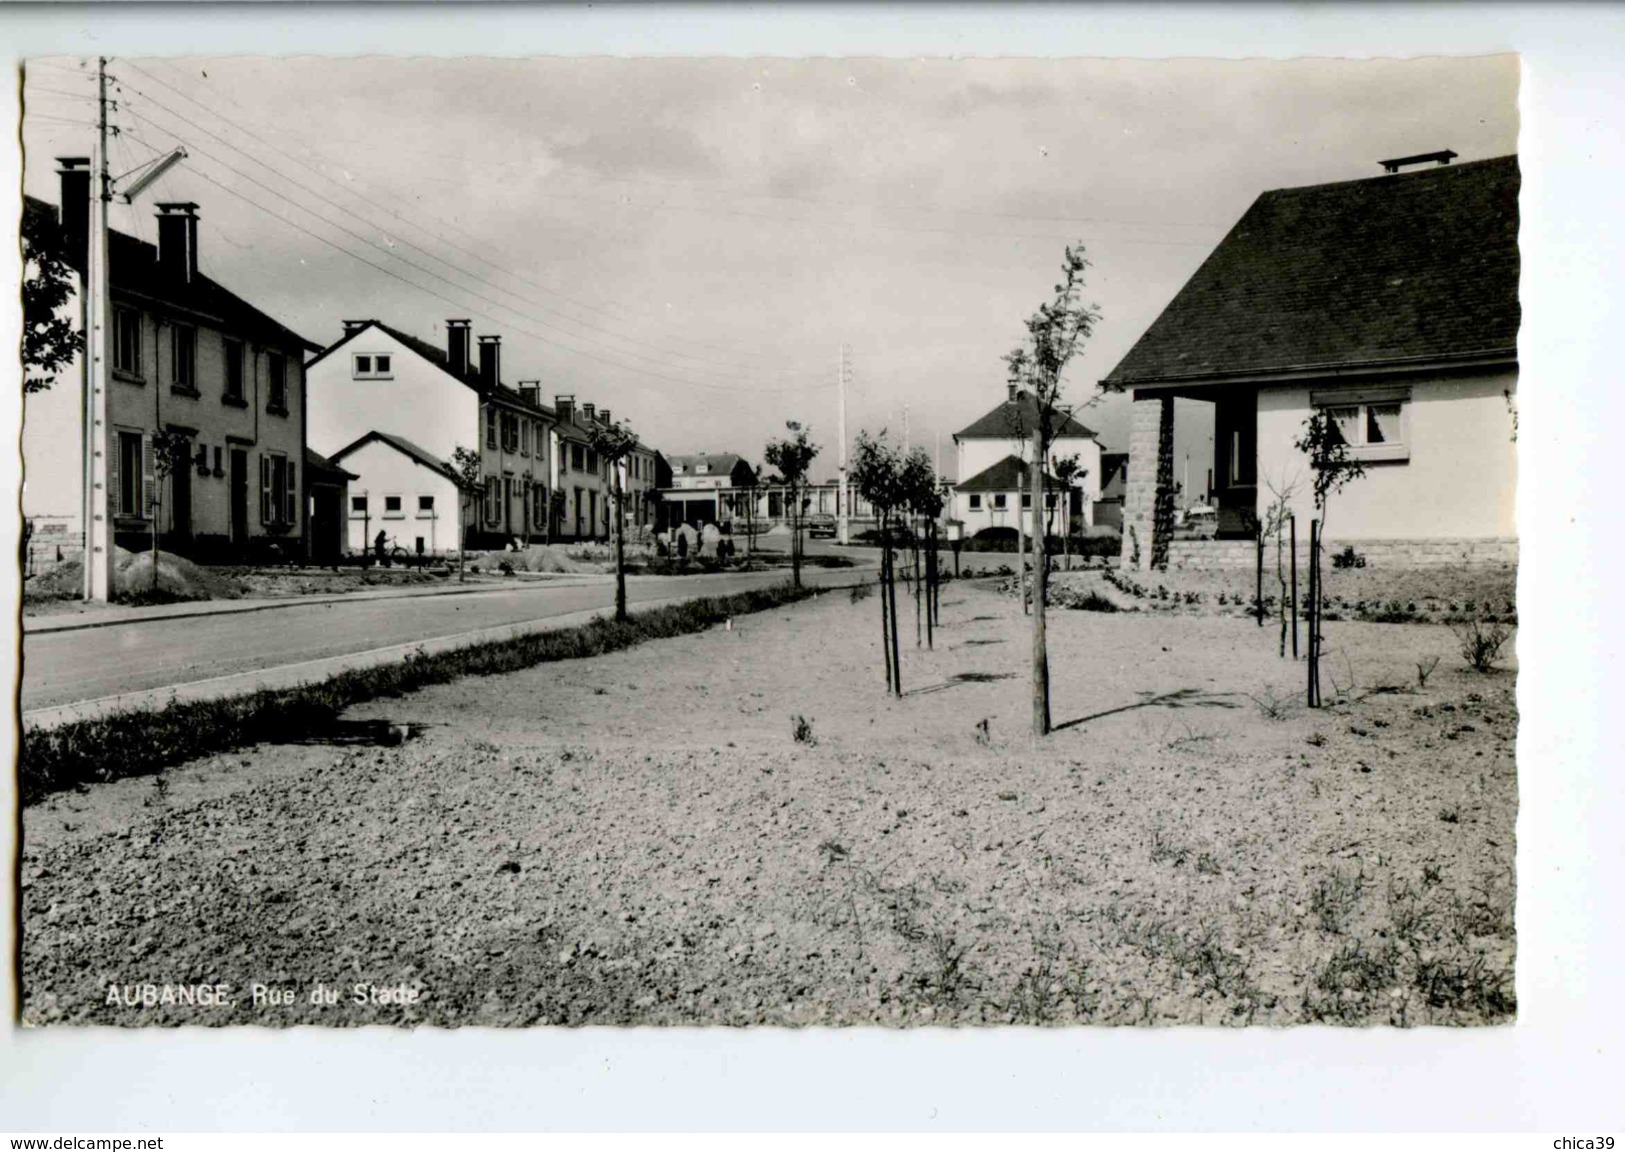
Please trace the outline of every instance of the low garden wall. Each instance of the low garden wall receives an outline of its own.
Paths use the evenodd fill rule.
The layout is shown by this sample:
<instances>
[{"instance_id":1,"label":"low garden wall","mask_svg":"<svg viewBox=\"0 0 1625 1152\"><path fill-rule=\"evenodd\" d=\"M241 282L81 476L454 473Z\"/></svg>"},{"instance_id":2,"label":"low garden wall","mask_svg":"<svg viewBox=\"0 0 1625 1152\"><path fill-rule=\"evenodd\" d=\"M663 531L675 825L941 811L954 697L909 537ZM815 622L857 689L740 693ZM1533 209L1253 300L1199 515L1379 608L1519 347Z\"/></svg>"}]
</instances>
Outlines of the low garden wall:
<instances>
[{"instance_id":1,"label":"low garden wall","mask_svg":"<svg viewBox=\"0 0 1625 1152\"><path fill-rule=\"evenodd\" d=\"M1350 546L1367 567L1401 567L1458 566L1466 564L1516 565L1518 557L1517 538L1442 538L1343 540L1332 537L1325 544L1322 563L1329 568L1334 558ZM1169 570L1212 570L1253 569L1256 564L1256 546L1253 540L1176 540L1169 543ZM1308 547L1307 526L1300 525L1298 548L1300 571L1307 567ZM1274 542L1266 541L1266 566L1273 564Z\"/></svg>"}]
</instances>

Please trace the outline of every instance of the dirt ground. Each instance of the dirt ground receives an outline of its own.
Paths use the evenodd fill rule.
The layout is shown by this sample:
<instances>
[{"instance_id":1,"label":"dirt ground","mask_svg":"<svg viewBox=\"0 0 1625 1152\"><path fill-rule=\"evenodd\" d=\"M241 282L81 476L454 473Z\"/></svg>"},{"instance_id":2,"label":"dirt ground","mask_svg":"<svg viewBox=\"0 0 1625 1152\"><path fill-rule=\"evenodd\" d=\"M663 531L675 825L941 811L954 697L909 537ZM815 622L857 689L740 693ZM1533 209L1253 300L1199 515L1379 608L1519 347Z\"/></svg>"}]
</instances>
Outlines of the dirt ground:
<instances>
[{"instance_id":1,"label":"dirt ground","mask_svg":"<svg viewBox=\"0 0 1625 1152\"><path fill-rule=\"evenodd\" d=\"M649 1024L1481 1024L1513 1016L1514 674L1471 672L1442 626L1331 623L1325 693L1342 701L1316 713L1298 705L1303 666L1277 657L1271 632L1231 617L1051 611L1054 735L1031 739L1027 623L1016 600L967 581L947 588L935 651L916 650L907 602L902 700L883 694L878 598L832 594L697 635L494 679L466 681L355 709L350 720L421 726L401 745L305 743L265 746L45 800L23 812L23 1008L28 1023ZM230 984L229 1005L164 1004L164 985ZM1436 654L1442 660L1420 688L1415 663Z\"/></svg>"}]
</instances>

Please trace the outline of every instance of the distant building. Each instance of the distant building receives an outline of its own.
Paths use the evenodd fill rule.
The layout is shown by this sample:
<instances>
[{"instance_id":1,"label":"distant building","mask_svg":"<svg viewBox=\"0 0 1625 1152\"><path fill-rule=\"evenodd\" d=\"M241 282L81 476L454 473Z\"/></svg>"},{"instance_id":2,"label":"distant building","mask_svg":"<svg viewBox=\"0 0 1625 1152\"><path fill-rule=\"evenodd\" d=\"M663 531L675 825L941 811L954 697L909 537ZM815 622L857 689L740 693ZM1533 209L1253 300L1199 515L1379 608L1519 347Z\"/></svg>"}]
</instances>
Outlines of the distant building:
<instances>
[{"instance_id":1,"label":"distant building","mask_svg":"<svg viewBox=\"0 0 1625 1152\"><path fill-rule=\"evenodd\" d=\"M313 563L334 563L346 553L348 484L358 477L307 447L304 452L304 481L308 497L309 517L306 535L308 559Z\"/></svg>"},{"instance_id":2,"label":"distant building","mask_svg":"<svg viewBox=\"0 0 1625 1152\"><path fill-rule=\"evenodd\" d=\"M661 493L662 528L678 525L726 524L744 518L759 496L757 471L741 456L734 453L701 453L666 457L671 474L670 486Z\"/></svg>"},{"instance_id":3,"label":"distant building","mask_svg":"<svg viewBox=\"0 0 1625 1152\"><path fill-rule=\"evenodd\" d=\"M480 497L461 513L450 503L435 514L449 519L450 527L437 527L434 536L440 552L457 550L459 516L468 546L501 547L513 541L547 540L549 495L556 487L552 446L556 415L540 402L537 385L509 386L502 381L500 336L479 336L476 364L469 321L453 319L446 323L446 347L442 349L374 319L344 321L344 337L321 352L305 367L310 381L310 440L313 447L334 456L376 431L398 437L449 468L457 447L480 453ZM351 461L359 476L351 488L367 493L382 492L391 478L367 474L364 461ZM367 460L387 460L388 453L369 453Z\"/></svg>"},{"instance_id":4,"label":"distant building","mask_svg":"<svg viewBox=\"0 0 1625 1152\"><path fill-rule=\"evenodd\" d=\"M952 504L952 516L962 522L967 536L989 527L1009 527L1032 533L1035 498L1022 475L1031 469L1033 432L1038 419L1038 405L1033 395L1011 384L1006 400L954 435L957 452L957 475ZM1095 433L1064 410L1056 412L1047 466L1044 529L1052 534L1088 528L1101 490L1101 448ZM1065 495L1054 475L1055 461L1076 455L1083 476Z\"/></svg>"},{"instance_id":5,"label":"distant building","mask_svg":"<svg viewBox=\"0 0 1625 1152\"><path fill-rule=\"evenodd\" d=\"M346 504L345 546L352 555L372 551L379 533L384 532L386 548L401 547L410 554L445 555L457 551L457 526L462 518L462 505L478 501L460 496L456 475L444 461L410 440L391 433L371 431L335 452L331 461L352 473Z\"/></svg>"},{"instance_id":6,"label":"distant building","mask_svg":"<svg viewBox=\"0 0 1625 1152\"><path fill-rule=\"evenodd\" d=\"M1143 566L1168 563L1173 523L1175 398L1212 403L1215 429L1214 486L1220 538L1252 539L1276 491L1292 486L1301 539L1314 512L1307 457L1294 446L1311 414L1325 412L1366 474L1337 493L1331 524L1336 540L1425 561L1515 557L1516 456L1511 411L1518 383L1520 173L1516 155L1455 165L1448 151L1382 162L1390 174L1419 162L1434 167L1368 179L1263 192L1102 384L1134 397L1125 515L1129 533L1123 556L1138 552ZM1180 550L1224 551L1221 542L1181 543Z\"/></svg>"},{"instance_id":7,"label":"distant building","mask_svg":"<svg viewBox=\"0 0 1625 1152\"><path fill-rule=\"evenodd\" d=\"M155 519L163 548L201 559L305 556L307 508L302 484L306 410L303 356L315 346L199 270L199 206L189 202L159 203L156 246L115 230L108 235L112 321L107 440L99 447L107 462L107 509L115 545L133 549L149 548ZM64 536L82 531L83 460L82 367L77 358L48 392L29 399L24 451L33 483L24 487L24 513L72 518ZM61 229L69 260L82 277L88 252L90 172L88 160L67 158L60 169L61 209L29 197L23 211ZM164 480L154 458L158 434L173 436L184 446L184 458Z\"/></svg>"}]
</instances>

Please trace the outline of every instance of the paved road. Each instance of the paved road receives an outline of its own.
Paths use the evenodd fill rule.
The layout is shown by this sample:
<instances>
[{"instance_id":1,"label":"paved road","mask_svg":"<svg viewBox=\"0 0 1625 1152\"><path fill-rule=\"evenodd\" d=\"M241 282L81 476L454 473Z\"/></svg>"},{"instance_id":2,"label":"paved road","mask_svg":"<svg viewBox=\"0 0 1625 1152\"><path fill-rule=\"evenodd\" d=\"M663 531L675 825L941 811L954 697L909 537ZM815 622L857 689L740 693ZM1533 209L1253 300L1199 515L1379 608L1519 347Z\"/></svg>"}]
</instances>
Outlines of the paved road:
<instances>
[{"instance_id":1,"label":"paved road","mask_svg":"<svg viewBox=\"0 0 1625 1152\"><path fill-rule=\"evenodd\" d=\"M255 613L127 623L81 631L25 635L22 695L23 712L269 669L502 626L548 619L613 606L613 580L567 586L527 584L464 595L313 604ZM632 604L682 596L724 595L778 583L788 576L781 571L709 576L631 578L627 597ZM843 585L855 581L853 570L817 569L806 572L807 583Z\"/></svg>"}]
</instances>

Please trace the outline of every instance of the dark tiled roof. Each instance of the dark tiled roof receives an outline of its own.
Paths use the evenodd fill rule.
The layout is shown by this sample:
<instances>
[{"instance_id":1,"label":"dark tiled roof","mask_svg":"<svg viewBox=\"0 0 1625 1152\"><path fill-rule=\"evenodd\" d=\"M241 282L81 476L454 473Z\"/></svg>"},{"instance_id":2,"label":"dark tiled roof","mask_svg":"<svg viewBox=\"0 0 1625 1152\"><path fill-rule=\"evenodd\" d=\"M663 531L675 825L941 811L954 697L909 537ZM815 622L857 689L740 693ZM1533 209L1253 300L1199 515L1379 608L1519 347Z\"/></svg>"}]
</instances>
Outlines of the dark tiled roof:
<instances>
[{"instance_id":1,"label":"dark tiled roof","mask_svg":"<svg viewBox=\"0 0 1625 1152\"><path fill-rule=\"evenodd\" d=\"M1264 192L1104 382L1112 386L1224 376L1514 354L1520 320L1518 226L1519 167L1516 155L1363 180Z\"/></svg>"},{"instance_id":2,"label":"dark tiled roof","mask_svg":"<svg viewBox=\"0 0 1625 1152\"><path fill-rule=\"evenodd\" d=\"M730 475L735 467L744 461L740 455L733 453L702 453L696 454L670 455L667 459L675 474L680 467L685 475L697 474L695 470L700 464L708 464L708 475Z\"/></svg>"},{"instance_id":3,"label":"dark tiled roof","mask_svg":"<svg viewBox=\"0 0 1625 1152\"><path fill-rule=\"evenodd\" d=\"M225 287L200 272L190 284L160 273L156 246L122 232L109 229L109 254L112 288L117 293L133 294L218 322L226 332L251 338L259 343L301 353L321 347L278 322ZM57 207L34 197L25 197L24 213L47 214L52 222L59 218Z\"/></svg>"},{"instance_id":4,"label":"dark tiled roof","mask_svg":"<svg viewBox=\"0 0 1625 1152\"><path fill-rule=\"evenodd\" d=\"M391 433L374 430L369 432L331 455L333 461L341 460L362 447L373 442L383 442L412 459L454 483L458 482L456 476L447 463L438 459L425 449L404 437Z\"/></svg>"},{"instance_id":5,"label":"dark tiled roof","mask_svg":"<svg viewBox=\"0 0 1625 1152\"><path fill-rule=\"evenodd\" d=\"M1031 436L1037 422L1038 406L1032 394L1024 390L1018 392L1014 400L1007 399L965 428L954 434L956 439L984 438L1003 439ZM1093 438L1096 434L1071 416L1061 416L1053 437Z\"/></svg>"},{"instance_id":6,"label":"dark tiled roof","mask_svg":"<svg viewBox=\"0 0 1625 1152\"><path fill-rule=\"evenodd\" d=\"M1013 455L1010 455L967 480L957 483L957 490L961 492L982 492L987 491L1012 492L1025 487L1030 473L1030 464ZM1046 487L1052 486L1057 489L1063 487L1057 478L1046 475Z\"/></svg>"},{"instance_id":7,"label":"dark tiled roof","mask_svg":"<svg viewBox=\"0 0 1625 1152\"><path fill-rule=\"evenodd\" d=\"M307 447L304 450L305 475L308 482L317 482L324 479L334 484L360 478L355 474L351 473L335 464L326 457Z\"/></svg>"}]
</instances>

